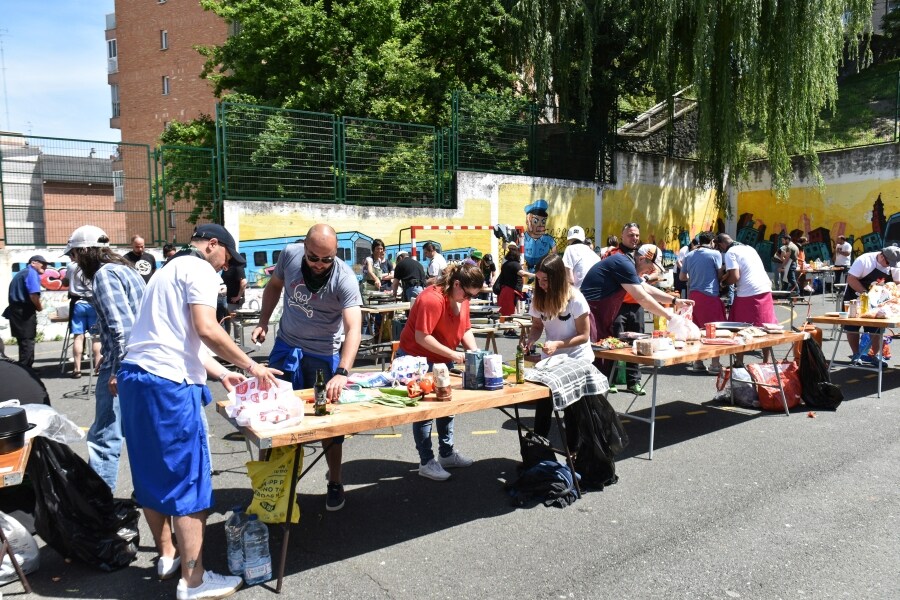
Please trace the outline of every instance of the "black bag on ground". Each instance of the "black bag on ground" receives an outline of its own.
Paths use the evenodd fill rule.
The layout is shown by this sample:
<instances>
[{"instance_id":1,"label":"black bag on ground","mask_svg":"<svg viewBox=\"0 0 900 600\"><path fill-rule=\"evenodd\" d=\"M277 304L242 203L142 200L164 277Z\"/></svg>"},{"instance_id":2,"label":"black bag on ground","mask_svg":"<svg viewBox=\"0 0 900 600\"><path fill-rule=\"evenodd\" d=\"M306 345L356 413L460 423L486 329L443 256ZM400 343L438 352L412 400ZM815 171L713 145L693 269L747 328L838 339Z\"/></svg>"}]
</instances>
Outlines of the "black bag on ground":
<instances>
[{"instance_id":1,"label":"black bag on ground","mask_svg":"<svg viewBox=\"0 0 900 600\"><path fill-rule=\"evenodd\" d=\"M521 469L528 469L544 461L556 461L556 453L552 448L548 439L539 435L528 432L519 438L522 461Z\"/></svg>"},{"instance_id":2,"label":"black bag on ground","mask_svg":"<svg viewBox=\"0 0 900 600\"><path fill-rule=\"evenodd\" d=\"M802 342L802 350L800 358L798 372L801 385L801 398L808 407L825 410L836 410L843 400L843 393L838 386L830 382L830 376L827 363L820 347L811 336Z\"/></svg>"},{"instance_id":3,"label":"black bag on ground","mask_svg":"<svg viewBox=\"0 0 900 600\"><path fill-rule=\"evenodd\" d=\"M585 396L565 409L566 434L570 451L575 455L574 465L583 486L600 490L619 481L615 471L614 456L623 450L629 443L628 436L615 411L604 396Z\"/></svg>"},{"instance_id":4,"label":"black bag on ground","mask_svg":"<svg viewBox=\"0 0 900 600\"><path fill-rule=\"evenodd\" d=\"M573 503L580 497L575 487L572 474L569 468L553 459L540 462L524 471L517 480L506 485L505 488L513 506L521 507L532 502L541 502L546 506L554 506L560 508L564 508Z\"/></svg>"},{"instance_id":5,"label":"black bag on ground","mask_svg":"<svg viewBox=\"0 0 900 600\"><path fill-rule=\"evenodd\" d=\"M34 437L27 469L35 490L35 530L45 542L66 558L75 558L105 571L112 571L126 566L136 559L139 542L138 518L139 513L134 502L127 500L115 500L108 486L85 461L67 446L44 437Z\"/></svg>"}]
</instances>

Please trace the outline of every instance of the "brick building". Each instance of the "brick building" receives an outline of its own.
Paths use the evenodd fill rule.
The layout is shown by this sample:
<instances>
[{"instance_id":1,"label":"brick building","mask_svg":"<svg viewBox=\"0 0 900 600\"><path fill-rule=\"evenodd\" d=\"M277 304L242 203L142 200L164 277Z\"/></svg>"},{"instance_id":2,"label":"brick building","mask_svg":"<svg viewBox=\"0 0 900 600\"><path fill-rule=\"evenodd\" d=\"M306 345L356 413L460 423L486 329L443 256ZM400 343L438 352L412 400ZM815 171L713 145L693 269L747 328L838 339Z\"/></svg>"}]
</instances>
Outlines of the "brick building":
<instances>
[{"instance_id":1,"label":"brick building","mask_svg":"<svg viewBox=\"0 0 900 600\"><path fill-rule=\"evenodd\" d=\"M198 45L216 45L224 42L228 34L228 25L215 14L202 9L198 0L115 0L115 12L106 16L108 77L111 93L111 111L110 126L121 130L121 141L133 144L145 144L154 149L169 122L191 120L203 114L214 115L216 101L210 84L199 77L205 59L193 48ZM129 216L128 231L144 236L150 246L161 237L183 241L190 228L172 213L156 220L169 230L163 235L153 235L146 214L149 198L149 189L128 173L128 165L113 165L113 169L123 171L125 178L125 210Z\"/></svg>"}]
</instances>

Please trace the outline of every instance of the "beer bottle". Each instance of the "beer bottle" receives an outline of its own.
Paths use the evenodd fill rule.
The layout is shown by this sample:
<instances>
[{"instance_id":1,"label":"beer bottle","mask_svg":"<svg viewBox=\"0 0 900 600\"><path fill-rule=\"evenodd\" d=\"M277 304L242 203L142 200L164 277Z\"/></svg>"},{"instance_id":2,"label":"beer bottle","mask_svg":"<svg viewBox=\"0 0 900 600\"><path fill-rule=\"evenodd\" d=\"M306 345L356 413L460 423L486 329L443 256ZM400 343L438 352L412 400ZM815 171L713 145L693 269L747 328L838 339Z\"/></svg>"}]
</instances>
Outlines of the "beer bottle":
<instances>
[{"instance_id":1,"label":"beer bottle","mask_svg":"<svg viewBox=\"0 0 900 600\"><path fill-rule=\"evenodd\" d=\"M318 369L314 389L314 396L315 400L314 405L314 412L315 416L323 416L327 415L327 402L324 372L322 369Z\"/></svg>"},{"instance_id":2,"label":"beer bottle","mask_svg":"<svg viewBox=\"0 0 900 600\"><path fill-rule=\"evenodd\" d=\"M517 345L515 362L516 374L516 383L521 384L525 382L524 373L524 345L521 343Z\"/></svg>"}]
</instances>

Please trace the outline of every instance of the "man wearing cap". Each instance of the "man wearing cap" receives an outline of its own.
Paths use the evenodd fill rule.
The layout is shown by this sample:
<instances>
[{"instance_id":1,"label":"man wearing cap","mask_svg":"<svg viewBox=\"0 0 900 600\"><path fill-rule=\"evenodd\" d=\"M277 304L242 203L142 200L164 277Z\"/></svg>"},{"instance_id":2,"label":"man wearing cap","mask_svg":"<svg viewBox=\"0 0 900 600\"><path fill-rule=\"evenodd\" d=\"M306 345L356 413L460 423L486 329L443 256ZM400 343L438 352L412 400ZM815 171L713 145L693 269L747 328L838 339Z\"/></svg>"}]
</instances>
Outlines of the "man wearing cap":
<instances>
[{"instance_id":1,"label":"man wearing cap","mask_svg":"<svg viewBox=\"0 0 900 600\"><path fill-rule=\"evenodd\" d=\"M576 225L569 229L567 235L568 244L563 255L563 260L569 280L575 287L580 289L583 278L589 269L601 259L593 250L592 246L586 243L584 228Z\"/></svg>"},{"instance_id":2,"label":"man wearing cap","mask_svg":"<svg viewBox=\"0 0 900 600\"><path fill-rule=\"evenodd\" d=\"M548 216L548 202L543 199L539 199L525 207L526 219L526 234L524 238L524 258L527 270L533 274L537 266L544 257L551 253L556 253L556 244L554 238L546 233L546 224Z\"/></svg>"},{"instance_id":3,"label":"man wearing cap","mask_svg":"<svg viewBox=\"0 0 900 600\"><path fill-rule=\"evenodd\" d=\"M131 333L144 292L144 281L131 263L111 250L108 237L102 229L89 225L78 228L71 234L65 252L78 267L86 281L90 282L92 294L88 299L95 310L104 354L99 370L95 390L95 417L87 436L89 464L115 493L121 449L123 440L116 380L116 373L125 354L126 344Z\"/></svg>"},{"instance_id":4,"label":"man wearing cap","mask_svg":"<svg viewBox=\"0 0 900 600\"><path fill-rule=\"evenodd\" d=\"M290 381L295 390L313 387L318 370L324 371L327 399L333 403L338 401L356 357L361 340L362 300L355 274L350 266L337 257L338 247L337 236L333 228L324 223L312 226L303 243L290 244L281 252L270 280L264 289L259 324L251 334L251 341L265 341L269 320L283 292L283 312L269 363L284 372L284 379ZM324 441L326 461L328 465L326 507L328 511L339 511L344 505L341 465L343 436Z\"/></svg>"},{"instance_id":5,"label":"man wearing cap","mask_svg":"<svg viewBox=\"0 0 900 600\"><path fill-rule=\"evenodd\" d=\"M49 263L40 255L34 255L29 260L27 266L16 274L10 284L8 296L8 305L2 315L9 320L11 332L18 342L19 352L18 364L31 370L34 360L34 352L37 329L37 313L43 310L41 299L41 276Z\"/></svg>"},{"instance_id":6,"label":"man wearing cap","mask_svg":"<svg viewBox=\"0 0 900 600\"><path fill-rule=\"evenodd\" d=\"M867 292L872 284L880 280L896 282L900 281L900 248L893 246L889 246L880 251L864 253L857 258L850 267L847 274L847 286L845 290L843 301L848 302L858 298L862 293ZM851 361L857 364L866 363L874 365L876 358L868 356L867 350L860 354L860 328L856 326L844 326L844 330L852 351ZM879 333L880 329L867 327L863 329L870 334L872 341L871 345L886 367L888 362L881 357L882 335L873 335Z\"/></svg>"},{"instance_id":7,"label":"man wearing cap","mask_svg":"<svg viewBox=\"0 0 900 600\"><path fill-rule=\"evenodd\" d=\"M622 253L612 255L598 262L589 269L582 282L581 291L587 300L591 311L591 340L595 341L622 333L616 322L626 293L632 296L639 305L654 314L671 320L676 317L673 311L661 304L672 302L672 297L647 282L644 277L662 272L661 251L655 245L646 244L639 247L635 254L635 261ZM639 378L637 383L628 383L628 392L640 395L644 394ZM611 361L604 361L600 368L608 377L613 366ZM675 302L693 303L689 300L675 299Z\"/></svg>"},{"instance_id":8,"label":"man wearing cap","mask_svg":"<svg viewBox=\"0 0 900 600\"><path fill-rule=\"evenodd\" d=\"M392 283L392 294L396 294L401 285L403 290L403 300L411 302L423 291L424 283L427 277L423 266L416 260L410 257L407 251L401 251L397 256Z\"/></svg>"},{"instance_id":9,"label":"man wearing cap","mask_svg":"<svg viewBox=\"0 0 900 600\"><path fill-rule=\"evenodd\" d=\"M222 359L240 367L259 380L262 389L274 384L276 372L256 363L237 347L215 318L220 269L245 264L230 233L218 224L206 224L196 227L188 248L177 254L154 275L146 289L127 347L128 353L117 375L123 429L129 448L128 454L137 501L141 504L159 554L157 574L161 580L181 574L175 593L178 599L221 598L231 594L243 584L240 577L223 576L204 569L202 555L207 511L213 506L210 454L203 409L213 400L206 382L208 377L216 379L228 390L245 379L241 374L228 371L203 349L204 345ZM170 517L174 525L175 537L169 526Z\"/></svg>"}]
</instances>

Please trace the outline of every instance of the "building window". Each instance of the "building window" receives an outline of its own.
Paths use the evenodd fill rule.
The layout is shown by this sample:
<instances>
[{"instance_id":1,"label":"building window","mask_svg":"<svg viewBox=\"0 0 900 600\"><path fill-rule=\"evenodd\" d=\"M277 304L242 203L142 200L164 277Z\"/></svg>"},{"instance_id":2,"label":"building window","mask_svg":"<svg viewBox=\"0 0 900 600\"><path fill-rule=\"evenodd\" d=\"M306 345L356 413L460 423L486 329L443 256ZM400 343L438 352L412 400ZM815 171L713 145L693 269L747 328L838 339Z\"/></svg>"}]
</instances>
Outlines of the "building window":
<instances>
[{"instance_id":1,"label":"building window","mask_svg":"<svg viewBox=\"0 0 900 600\"><path fill-rule=\"evenodd\" d=\"M111 112L113 118L117 118L120 117L119 85L117 84L112 84L110 87L111 92L112 114Z\"/></svg>"},{"instance_id":2,"label":"building window","mask_svg":"<svg viewBox=\"0 0 900 600\"><path fill-rule=\"evenodd\" d=\"M160 50L168 50L168 34L167 30L160 30Z\"/></svg>"},{"instance_id":3,"label":"building window","mask_svg":"<svg viewBox=\"0 0 900 600\"><path fill-rule=\"evenodd\" d=\"M117 39L111 39L107 41L108 72L109 74L118 73L117 48Z\"/></svg>"},{"instance_id":4,"label":"building window","mask_svg":"<svg viewBox=\"0 0 900 600\"><path fill-rule=\"evenodd\" d=\"M123 170L113 171L113 185L115 202L124 202L125 196L124 191L125 179Z\"/></svg>"},{"instance_id":5,"label":"building window","mask_svg":"<svg viewBox=\"0 0 900 600\"><path fill-rule=\"evenodd\" d=\"M169 95L170 91L170 80L168 76L162 76L162 95Z\"/></svg>"},{"instance_id":6,"label":"building window","mask_svg":"<svg viewBox=\"0 0 900 600\"><path fill-rule=\"evenodd\" d=\"M168 213L169 221L169 229L177 229L177 218L175 209L169 209Z\"/></svg>"}]
</instances>

